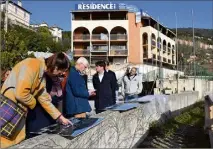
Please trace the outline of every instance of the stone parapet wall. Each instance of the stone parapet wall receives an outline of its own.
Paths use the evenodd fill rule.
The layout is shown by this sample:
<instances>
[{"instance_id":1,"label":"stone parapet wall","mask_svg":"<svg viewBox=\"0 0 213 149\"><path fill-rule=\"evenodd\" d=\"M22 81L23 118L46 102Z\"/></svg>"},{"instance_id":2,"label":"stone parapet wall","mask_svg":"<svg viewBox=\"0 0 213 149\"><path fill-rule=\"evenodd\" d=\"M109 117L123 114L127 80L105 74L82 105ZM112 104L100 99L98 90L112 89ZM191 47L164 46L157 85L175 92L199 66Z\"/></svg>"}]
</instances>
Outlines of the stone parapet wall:
<instances>
[{"instance_id":1,"label":"stone parapet wall","mask_svg":"<svg viewBox=\"0 0 213 149\"><path fill-rule=\"evenodd\" d=\"M44 134L24 141L18 145L17 145L12 148L129 148L136 147L138 143L144 139L149 129L150 124L154 121L161 120L165 120L172 117L172 113L181 109L191 106L199 100L198 96L198 92L185 92L180 94L166 95L149 95L142 98L152 101L145 104L141 104L135 109L121 113L119 112L108 111L101 113L97 115L93 115L92 117L105 117L104 121L99 125L93 128L81 135L71 140L57 135Z\"/></svg>"}]
</instances>

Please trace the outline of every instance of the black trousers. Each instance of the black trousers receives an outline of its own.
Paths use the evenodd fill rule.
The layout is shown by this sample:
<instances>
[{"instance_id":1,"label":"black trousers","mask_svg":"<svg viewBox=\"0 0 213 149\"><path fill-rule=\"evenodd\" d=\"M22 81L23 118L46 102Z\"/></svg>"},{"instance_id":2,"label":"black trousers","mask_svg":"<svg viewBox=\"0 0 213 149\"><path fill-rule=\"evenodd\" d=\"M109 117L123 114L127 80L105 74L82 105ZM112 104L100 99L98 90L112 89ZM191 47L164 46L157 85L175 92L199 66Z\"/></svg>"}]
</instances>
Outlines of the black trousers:
<instances>
[{"instance_id":1,"label":"black trousers","mask_svg":"<svg viewBox=\"0 0 213 149\"><path fill-rule=\"evenodd\" d=\"M106 110L97 110L99 109L95 110L96 112L96 114L104 112Z\"/></svg>"}]
</instances>

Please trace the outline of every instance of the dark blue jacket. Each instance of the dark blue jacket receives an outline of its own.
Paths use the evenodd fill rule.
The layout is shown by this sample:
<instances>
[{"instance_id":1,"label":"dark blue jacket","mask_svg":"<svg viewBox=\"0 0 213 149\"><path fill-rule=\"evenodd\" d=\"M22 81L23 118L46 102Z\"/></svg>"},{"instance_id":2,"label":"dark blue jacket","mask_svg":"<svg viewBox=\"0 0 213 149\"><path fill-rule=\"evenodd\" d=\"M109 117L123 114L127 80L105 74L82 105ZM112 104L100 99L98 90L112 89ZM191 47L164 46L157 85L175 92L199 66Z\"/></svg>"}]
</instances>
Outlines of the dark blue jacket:
<instances>
[{"instance_id":1,"label":"dark blue jacket","mask_svg":"<svg viewBox=\"0 0 213 149\"><path fill-rule=\"evenodd\" d=\"M65 107L65 111L66 115L73 115L81 113L90 112L91 110L91 108L88 100L89 96L88 89L87 91L86 85L84 79L76 69L75 67L72 67L69 74L66 85L66 94Z\"/></svg>"},{"instance_id":2,"label":"dark blue jacket","mask_svg":"<svg viewBox=\"0 0 213 149\"><path fill-rule=\"evenodd\" d=\"M113 75L110 74L105 71L104 74L102 81L100 83L99 77L97 73L93 76L93 85L96 90L95 102L95 106L96 110L102 110L107 107L115 104L116 102L115 93L117 85L115 84L117 84L116 80Z\"/></svg>"}]
</instances>

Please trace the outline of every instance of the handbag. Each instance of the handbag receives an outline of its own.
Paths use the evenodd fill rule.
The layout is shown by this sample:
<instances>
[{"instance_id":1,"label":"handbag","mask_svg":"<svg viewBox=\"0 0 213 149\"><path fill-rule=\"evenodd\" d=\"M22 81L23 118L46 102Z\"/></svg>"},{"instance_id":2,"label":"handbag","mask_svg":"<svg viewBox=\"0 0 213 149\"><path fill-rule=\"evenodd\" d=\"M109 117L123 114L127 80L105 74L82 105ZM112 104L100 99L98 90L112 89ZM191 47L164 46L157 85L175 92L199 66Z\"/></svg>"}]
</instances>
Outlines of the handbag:
<instances>
[{"instance_id":1,"label":"handbag","mask_svg":"<svg viewBox=\"0 0 213 149\"><path fill-rule=\"evenodd\" d=\"M5 89L5 91L1 94L0 95L0 116L1 114L0 121L0 126L1 136L7 139L12 140L17 136L22 129L25 124L25 117L26 111L16 103L10 99L5 96L4 95L7 90L16 87L9 87Z\"/></svg>"}]
</instances>

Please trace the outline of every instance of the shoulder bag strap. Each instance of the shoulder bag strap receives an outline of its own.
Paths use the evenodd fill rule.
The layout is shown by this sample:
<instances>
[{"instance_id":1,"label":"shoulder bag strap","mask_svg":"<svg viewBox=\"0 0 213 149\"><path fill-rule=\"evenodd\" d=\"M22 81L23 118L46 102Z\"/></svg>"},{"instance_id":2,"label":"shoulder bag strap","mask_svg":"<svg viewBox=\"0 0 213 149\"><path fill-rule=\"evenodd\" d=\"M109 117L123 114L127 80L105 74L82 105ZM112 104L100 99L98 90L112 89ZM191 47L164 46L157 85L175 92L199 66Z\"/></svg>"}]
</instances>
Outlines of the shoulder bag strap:
<instances>
[{"instance_id":1,"label":"shoulder bag strap","mask_svg":"<svg viewBox=\"0 0 213 149\"><path fill-rule=\"evenodd\" d=\"M2 94L3 96L5 93L5 92L12 88L16 88L14 87L9 87L5 89Z\"/></svg>"}]
</instances>

